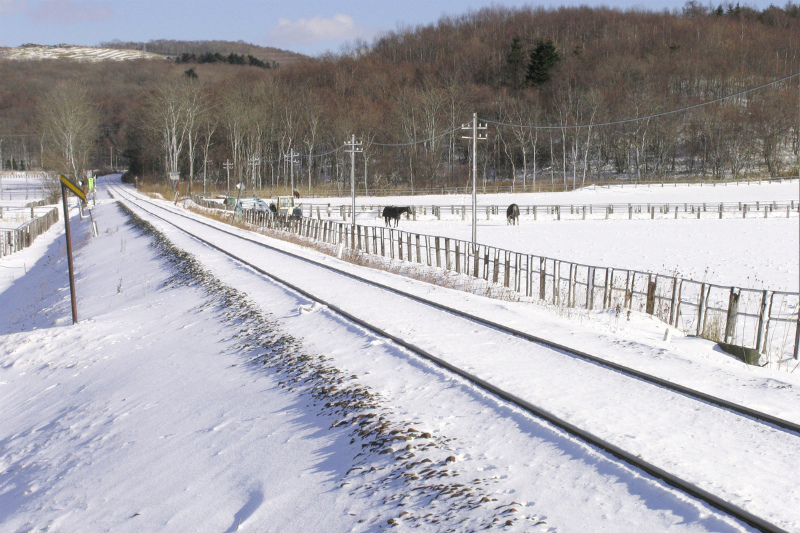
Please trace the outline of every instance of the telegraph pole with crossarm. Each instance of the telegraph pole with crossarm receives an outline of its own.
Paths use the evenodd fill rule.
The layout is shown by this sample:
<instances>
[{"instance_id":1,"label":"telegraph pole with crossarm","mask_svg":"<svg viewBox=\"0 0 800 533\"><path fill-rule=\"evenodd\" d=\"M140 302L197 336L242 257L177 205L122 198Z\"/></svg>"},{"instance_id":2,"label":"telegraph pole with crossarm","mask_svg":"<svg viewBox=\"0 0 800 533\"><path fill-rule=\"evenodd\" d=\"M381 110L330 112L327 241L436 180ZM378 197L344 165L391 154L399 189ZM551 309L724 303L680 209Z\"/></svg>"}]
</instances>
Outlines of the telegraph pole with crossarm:
<instances>
[{"instance_id":1,"label":"telegraph pole with crossarm","mask_svg":"<svg viewBox=\"0 0 800 533\"><path fill-rule=\"evenodd\" d=\"M362 141L356 141L353 133L349 142L345 142L345 146L349 149L345 150L351 154L351 185L352 207L351 215L352 221L352 226L355 227L355 215L356 211L355 194L355 154L363 152Z\"/></svg>"},{"instance_id":2,"label":"telegraph pole with crossarm","mask_svg":"<svg viewBox=\"0 0 800 533\"><path fill-rule=\"evenodd\" d=\"M488 136L487 133L480 133L480 131L484 131L488 128L486 124L479 124L477 120L477 113L473 113L472 123L463 124L461 130L471 130L471 135L463 135L462 138L472 140L472 219L472 243L473 253L477 253L476 243L477 239L476 223L477 219L476 184L477 166L477 140L487 140Z\"/></svg>"}]
</instances>

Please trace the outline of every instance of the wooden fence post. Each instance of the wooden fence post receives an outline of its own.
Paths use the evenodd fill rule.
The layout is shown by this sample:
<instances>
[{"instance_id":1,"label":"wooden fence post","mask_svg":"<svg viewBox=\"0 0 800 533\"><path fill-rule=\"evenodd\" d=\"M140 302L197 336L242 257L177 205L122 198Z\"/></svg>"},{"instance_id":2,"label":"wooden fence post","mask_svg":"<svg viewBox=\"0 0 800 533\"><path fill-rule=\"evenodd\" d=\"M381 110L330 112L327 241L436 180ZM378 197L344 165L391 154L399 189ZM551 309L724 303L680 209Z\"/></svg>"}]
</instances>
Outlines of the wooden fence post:
<instances>
[{"instance_id":1,"label":"wooden fence post","mask_svg":"<svg viewBox=\"0 0 800 533\"><path fill-rule=\"evenodd\" d=\"M763 289L762 293L762 297L759 314L757 330L756 349L757 353L762 353L764 346L764 342L766 338L765 334L766 326L769 320L767 313L767 307L768 291Z\"/></svg>"},{"instance_id":2,"label":"wooden fence post","mask_svg":"<svg viewBox=\"0 0 800 533\"><path fill-rule=\"evenodd\" d=\"M740 291L733 287L731 287L730 292L728 310L725 331L724 338L726 343L732 343L735 336L737 317L738 319L738 309L740 297Z\"/></svg>"},{"instance_id":3,"label":"wooden fence post","mask_svg":"<svg viewBox=\"0 0 800 533\"><path fill-rule=\"evenodd\" d=\"M673 325L677 328L680 320L682 298L683 278L678 281L678 288L676 301L675 306L675 314L674 321Z\"/></svg>"},{"instance_id":4,"label":"wooden fence post","mask_svg":"<svg viewBox=\"0 0 800 533\"><path fill-rule=\"evenodd\" d=\"M403 245L402 232L398 232L398 259L403 262Z\"/></svg>"},{"instance_id":5,"label":"wooden fence post","mask_svg":"<svg viewBox=\"0 0 800 533\"><path fill-rule=\"evenodd\" d=\"M678 281L676 277L672 277L672 291L670 304L669 321L668 323L671 325L674 325L675 320L676 300Z\"/></svg>"},{"instance_id":6,"label":"wooden fence post","mask_svg":"<svg viewBox=\"0 0 800 533\"><path fill-rule=\"evenodd\" d=\"M544 301L546 297L546 258L540 258L539 283L539 299Z\"/></svg>"},{"instance_id":7,"label":"wooden fence post","mask_svg":"<svg viewBox=\"0 0 800 533\"><path fill-rule=\"evenodd\" d=\"M656 291L657 281L658 277L656 275L656 280L653 280L649 275L648 280L648 284L646 302L646 314L653 315L655 311Z\"/></svg>"},{"instance_id":8,"label":"wooden fence post","mask_svg":"<svg viewBox=\"0 0 800 533\"><path fill-rule=\"evenodd\" d=\"M555 305L559 305L559 293L561 262L554 259L553 264L553 299L552 303Z\"/></svg>"},{"instance_id":9,"label":"wooden fence post","mask_svg":"<svg viewBox=\"0 0 800 533\"><path fill-rule=\"evenodd\" d=\"M702 336L703 329L705 320L705 300L706 284L702 283L699 297L698 308L698 319L697 330L696 334L698 337Z\"/></svg>"}]
</instances>

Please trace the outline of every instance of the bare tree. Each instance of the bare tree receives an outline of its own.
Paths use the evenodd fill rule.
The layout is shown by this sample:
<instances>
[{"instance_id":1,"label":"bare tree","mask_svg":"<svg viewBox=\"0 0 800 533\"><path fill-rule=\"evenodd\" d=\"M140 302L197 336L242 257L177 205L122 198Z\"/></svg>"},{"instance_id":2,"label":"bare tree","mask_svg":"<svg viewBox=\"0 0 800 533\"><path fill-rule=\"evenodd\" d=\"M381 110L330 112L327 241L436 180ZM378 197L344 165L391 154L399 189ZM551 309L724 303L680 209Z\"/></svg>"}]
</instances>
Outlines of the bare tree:
<instances>
[{"instance_id":1,"label":"bare tree","mask_svg":"<svg viewBox=\"0 0 800 533\"><path fill-rule=\"evenodd\" d=\"M91 159L96 147L100 123L98 110L92 103L87 87L77 82L68 81L57 84L45 97L42 101L40 109L43 131L43 152L45 160L43 166L72 176L76 179L81 176L81 171L90 168Z\"/></svg>"}]
</instances>

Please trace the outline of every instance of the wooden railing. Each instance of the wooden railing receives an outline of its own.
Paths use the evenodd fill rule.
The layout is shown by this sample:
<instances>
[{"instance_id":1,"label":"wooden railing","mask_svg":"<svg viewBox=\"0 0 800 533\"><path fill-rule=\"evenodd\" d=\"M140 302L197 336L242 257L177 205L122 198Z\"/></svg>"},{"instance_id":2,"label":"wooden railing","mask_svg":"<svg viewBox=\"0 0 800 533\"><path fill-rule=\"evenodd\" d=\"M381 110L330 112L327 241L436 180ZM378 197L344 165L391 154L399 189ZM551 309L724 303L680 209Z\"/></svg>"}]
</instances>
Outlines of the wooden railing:
<instances>
[{"instance_id":1,"label":"wooden railing","mask_svg":"<svg viewBox=\"0 0 800 533\"><path fill-rule=\"evenodd\" d=\"M47 210L44 214L36 213L33 207L23 209L30 209L31 219L14 229L0 229L0 257L6 256L30 246L37 237L49 229L53 224L59 220L58 209L54 207ZM3 210L7 211L13 208L0 208L0 217Z\"/></svg>"}]
</instances>

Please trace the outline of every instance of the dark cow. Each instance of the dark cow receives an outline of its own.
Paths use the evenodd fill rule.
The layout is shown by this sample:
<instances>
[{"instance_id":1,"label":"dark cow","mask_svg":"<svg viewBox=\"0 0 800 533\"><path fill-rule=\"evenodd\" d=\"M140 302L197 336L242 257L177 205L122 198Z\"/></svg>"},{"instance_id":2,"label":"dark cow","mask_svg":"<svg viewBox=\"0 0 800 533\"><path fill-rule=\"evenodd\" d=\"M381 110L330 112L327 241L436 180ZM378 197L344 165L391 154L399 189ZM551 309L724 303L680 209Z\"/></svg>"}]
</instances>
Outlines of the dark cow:
<instances>
[{"instance_id":1,"label":"dark cow","mask_svg":"<svg viewBox=\"0 0 800 533\"><path fill-rule=\"evenodd\" d=\"M512 203L507 209L507 224L517 225L519 217L519 209L517 204Z\"/></svg>"},{"instance_id":2,"label":"dark cow","mask_svg":"<svg viewBox=\"0 0 800 533\"><path fill-rule=\"evenodd\" d=\"M404 207L388 206L383 209L382 215L385 220L385 225L390 227L391 220L395 220L395 227L397 227L401 215L405 212L407 219L411 211L411 207Z\"/></svg>"}]
</instances>

